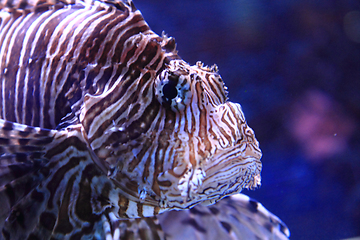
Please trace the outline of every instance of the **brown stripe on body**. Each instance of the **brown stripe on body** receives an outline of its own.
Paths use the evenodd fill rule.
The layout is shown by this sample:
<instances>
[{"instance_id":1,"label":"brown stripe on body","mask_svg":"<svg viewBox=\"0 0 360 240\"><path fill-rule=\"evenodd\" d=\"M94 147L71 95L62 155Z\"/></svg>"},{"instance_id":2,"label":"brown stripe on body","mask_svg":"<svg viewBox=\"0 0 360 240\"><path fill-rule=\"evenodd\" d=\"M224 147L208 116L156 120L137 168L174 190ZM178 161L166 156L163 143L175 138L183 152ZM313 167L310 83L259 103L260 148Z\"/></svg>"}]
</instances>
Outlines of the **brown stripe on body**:
<instances>
[{"instance_id":1,"label":"brown stripe on body","mask_svg":"<svg viewBox=\"0 0 360 240\"><path fill-rule=\"evenodd\" d=\"M227 115L229 114L227 111L227 113L222 115L221 122L231 131L231 135L228 134L228 133L225 135L229 137L227 138L229 142L232 142L231 138L236 139L236 134L235 129L231 126L235 126L230 123L232 122L227 122L229 121L225 118L226 114L230 120L231 121L231 117ZM219 129L223 129L221 128L219 127Z\"/></svg>"},{"instance_id":2,"label":"brown stripe on body","mask_svg":"<svg viewBox=\"0 0 360 240\"><path fill-rule=\"evenodd\" d=\"M9 35L5 34L8 32L12 25L15 20L21 16L22 15L18 13L14 13L13 16L8 15L3 17L1 24L2 24L2 30L0 33L0 53L6 53L9 47L8 40ZM1 54L0 57L0 85L1 97L0 99L5 99L4 90L6 86L5 77L7 70L6 68L7 66L5 62L6 56L6 54ZM0 102L0 107L1 111L0 113L2 118L5 119L5 107L6 103L2 100L1 104Z\"/></svg>"},{"instance_id":3,"label":"brown stripe on body","mask_svg":"<svg viewBox=\"0 0 360 240\"><path fill-rule=\"evenodd\" d=\"M131 123L126 129L128 129L125 133L124 135L124 132L113 132L108 138L106 143L104 143L105 146L110 143L113 142L118 142L122 143L130 141L129 140L138 138L141 134L147 131L158 113L160 105L156 101L158 100L153 99L151 103L147 106L143 113L141 117Z\"/></svg>"},{"instance_id":4,"label":"brown stripe on body","mask_svg":"<svg viewBox=\"0 0 360 240\"><path fill-rule=\"evenodd\" d=\"M70 223L69 218L69 206L71 205L70 200L71 194L73 190L73 187L75 180L77 176L73 174L68 181L64 193L61 203L57 220L57 223L54 231L57 233L67 234L73 231L74 226Z\"/></svg>"},{"instance_id":5,"label":"brown stripe on body","mask_svg":"<svg viewBox=\"0 0 360 240\"><path fill-rule=\"evenodd\" d=\"M111 29L115 27L128 16L125 14L119 14L119 11L112 8L105 10L97 14L95 19L94 16L91 12L83 20L87 20L81 30L79 25L76 30L77 32L76 36L71 36L73 48L69 49L61 64L61 72L56 76L58 84L56 94L54 109L60 109L63 111L54 111L55 117L55 124L59 124L61 120L70 110L63 110L64 106L68 107L72 106L74 111L78 110L80 106L74 108L74 104L81 100L83 94L82 92L91 87L91 84L79 83L85 79L85 72L84 70L93 59ZM95 28L88 32L88 28L93 27L96 21ZM98 22L100 18L104 18L99 22Z\"/></svg>"},{"instance_id":6,"label":"brown stripe on body","mask_svg":"<svg viewBox=\"0 0 360 240\"><path fill-rule=\"evenodd\" d=\"M22 15L14 12L12 17L13 25L10 31L3 28L7 35L16 35L18 40L15 45L18 46L23 40L25 36L29 36L23 47L15 47L5 52L12 51L10 67L5 65L5 53L0 68L0 87L4 88L2 96L3 102L1 109L3 118L25 124L50 128L56 127L64 116L71 111L70 105L80 100L83 94L78 90L69 95L65 95L78 85L85 75L83 71L87 64L94 62L97 55L96 62L100 67L115 58L119 63L120 59L117 53L121 54L124 43L129 37L142 32L152 33L139 12L131 12L125 6L120 9L98 7L94 7L88 14L83 14L80 18L74 15L79 23L74 25L64 38L63 31L73 21L73 17L65 18L84 8L83 3L78 3L65 9L63 4L57 5L51 12L49 6L38 7L31 17L24 15L27 19L22 28L17 30L20 35L15 33L14 19L18 18ZM87 29L96 19L89 21L78 31L77 27L84 21L93 14L95 8L97 12L104 11L98 17L107 16L102 21L98 23L84 39L83 35ZM98 87L108 84L110 76L115 69L109 68L104 79ZM122 47L108 56L110 50L114 44L115 40L117 45ZM9 79L15 79L18 75L17 90L24 94L15 94L15 82ZM51 15L36 22L42 14L51 14ZM113 28L115 33L109 38L105 39ZM88 81L83 90L93 87ZM117 78L113 78L110 86L115 83ZM72 43L72 49L65 50ZM122 67L116 74L121 74ZM0 40L4 42L4 34ZM68 63L73 63L70 69ZM55 27L57 27L56 34L54 34ZM131 54L127 57L125 61L130 58ZM75 51L80 53L75 56ZM78 36L74 36L76 30ZM46 59L46 53L50 54ZM20 70L16 71L18 65ZM58 14L59 10L63 13ZM58 28L60 23L62 27ZM94 76L99 73L95 72Z\"/></svg>"},{"instance_id":7,"label":"brown stripe on body","mask_svg":"<svg viewBox=\"0 0 360 240\"><path fill-rule=\"evenodd\" d=\"M64 151L70 147L74 147L79 151L87 152L88 150L86 143L82 142L82 140L75 136L72 136L67 138L63 141L54 147L53 147L49 150L47 152L44 157L50 159L57 155L61 155Z\"/></svg>"},{"instance_id":8,"label":"brown stripe on body","mask_svg":"<svg viewBox=\"0 0 360 240\"><path fill-rule=\"evenodd\" d=\"M52 127L49 121L44 120L40 111L42 99L41 98L41 92L45 91L40 80L42 78L44 78L44 73L42 70L43 64L47 65L46 53L50 39L59 21L62 21L68 14L68 12L62 12L58 10L54 12L50 11L42 14L45 15L52 14L48 17L44 17L44 19L36 25L30 35L29 41L27 42L25 55L23 56L23 60L26 65L26 75L18 80L24 81L25 87L24 85L23 101L19 107L19 111L22 111L22 123L34 126L39 126L48 128Z\"/></svg>"},{"instance_id":9,"label":"brown stripe on body","mask_svg":"<svg viewBox=\"0 0 360 240\"><path fill-rule=\"evenodd\" d=\"M139 202L136 204L137 208L137 214L139 217L143 217L143 204Z\"/></svg>"},{"instance_id":10,"label":"brown stripe on body","mask_svg":"<svg viewBox=\"0 0 360 240\"><path fill-rule=\"evenodd\" d=\"M145 67L154 57L158 55L158 51L160 51L160 45L154 41L150 41L134 63L130 65L129 70L123 75L122 79L130 78L127 80L121 80L122 83L112 89L112 92L107 95L88 109L85 119L83 123L88 132L92 123L95 118L94 117L99 115L104 111L102 110L109 107L117 101L121 101L120 108L116 110L116 112L111 114L111 115L108 119L104 119L102 123L96 130L89 140L91 142L98 138L102 136L106 128L112 123L112 119L117 119L123 112L128 110L129 106L133 103L137 102L138 96L141 94L142 86L150 80L151 74L146 73L144 76L140 73L144 71ZM130 91L133 92L126 100L124 97L125 93ZM128 117L129 119L133 118L131 114L137 113L133 111ZM143 116L147 116L144 113ZM142 77L139 79L140 75ZM142 58L145 57L145 60ZM130 89L134 89L133 91Z\"/></svg>"},{"instance_id":11,"label":"brown stripe on body","mask_svg":"<svg viewBox=\"0 0 360 240\"><path fill-rule=\"evenodd\" d=\"M70 39L72 39L74 32L81 22L76 23L70 31L66 32L67 26L73 24L74 18L80 21L84 21L94 13L91 11L84 16L83 15L83 19L78 19L78 10L69 9L67 16L68 17L57 23L58 25L55 32L52 37L49 43L50 47L49 52L49 58L45 64L43 69L42 82L43 93L42 97L43 99L43 106L42 110L43 120L45 127L54 128L58 124L55 120L55 116L59 120L59 116L53 115L58 111L62 112L64 106L59 107L56 112L55 107L56 96L58 91L58 85L63 84L62 80L62 76L64 73L65 67L68 62L72 57L71 55L67 55L67 49Z\"/></svg>"},{"instance_id":12,"label":"brown stripe on body","mask_svg":"<svg viewBox=\"0 0 360 240\"><path fill-rule=\"evenodd\" d=\"M114 34L112 39L105 44L104 50L102 54L98 60L94 59L97 53L96 49L90 52L88 45L83 46L80 52L84 53L79 55L79 62L84 62L86 61L90 63L94 62L96 60L96 65L89 73L85 82L86 89L91 88L94 82L95 77L98 75L102 67L109 61L117 65L117 70L115 76L111 79L104 77L96 82L96 89L90 90L90 93L94 93L101 94L103 91L106 84L107 84L111 87L120 75L123 69L126 65L126 61L122 62L120 61L125 41L130 37L141 32L150 30L144 21L139 27L134 27L138 22L142 22L143 20L142 16L137 15L133 16L131 14L132 19L124 24L123 25L120 21L124 21L128 19L119 19L119 25L121 26L115 26L116 30ZM114 44L116 44L116 47L112 57L108 55L110 51ZM88 44L94 44L90 41ZM128 17L127 15L123 17Z\"/></svg>"},{"instance_id":13,"label":"brown stripe on body","mask_svg":"<svg viewBox=\"0 0 360 240\"><path fill-rule=\"evenodd\" d=\"M146 142L142 144L141 143L141 148L140 152L135 155L130 162L126 171L130 173L134 171L134 170L138 165L139 163L143 161L143 158L145 155L151 149L148 149L152 146L152 142Z\"/></svg>"},{"instance_id":14,"label":"brown stripe on body","mask_svg":"<svg viewBox=\"0 0 360 240\"><path fill-rule=\"evenodd\" d=\"M175 122L176 114L172 111L170 110L166 111L164 122L165 121L164 127L160 133L159 134L159 148L164 150L163 156L161 159L157 159L160 161L155 161L155 172L158 173L163 172L164 168L164 164L165 160L168 161L171 159L173 148L169 149L170 144L169 140L170 140L174 131L175 125L176 120ZM175 148L178 146L174 146ZM171 166L166 166L169 167Z\"/></svg>"},{"instance_id":15,"label":"brown stripe on body","mask_svg":"<svg viewBox=\"0 0 360 240\"><path fill-rule=\"evenodd\" d=\"M32 14L31 12L28 16L24 15L25 21L21 28L17 28L17 32L8 31L7 34L12 36L16 44L3 55L11 56L8 66L2 66L1 68L7 67L9 70L4 79L7 88L4 91L6 98L2 97L3 105L6 101L6 107L3 112L4 118L9 120L31 125L32 121L33 109L39 107L38 81L41 73L40 69L45 56L46 43L50 36L55 24L49 26L46 36L41 36L36 43L34 40L35 36L40 25L47 21L50 11L49 12ZM37 43L39 47L31 57L30 52ZM29 74L28 84L26 84L25 79L27 70ZM39 111L34 112L35 117L39 118ZM28 41L24 42L25 36L29 36ZM28 112L27 116L23 117L23 112ZM15 78L17 81L17 89L15 89ZM16 98L12 96L18 91ZM19 117L15 118L15 112L16 112ZM33 30L32 33L28 31Z\"/></svg>"},{"instance_id":16,"label":"brown stripe on body","mask_svg":"<svg viewBox=\"0 0 360 240\"><path fill-rule=\"evenodd\" d=\"M217 104L220 104L225 102L227 98L225 89L224 84L220 76L218 75L212 76L214 75L210 75L207 77L208 81L209 85L210 85L213 92L216 93L216 97L218 97L218 101Z\"/></svg>"},{"instance_id":17,"label":"brown stripe on body","mask_svg":"<svg viewBox=\"0 0 360 240\"><path fill-rule=\"evenodd\" d=\"M29 14L23 19L21 23L17 26L17 30L16 34L13 34L13 38L15 38L17 43L22 43L21 46L14 45L13 50L14 48L19 52L9 53L10 57L10 64L13 64L19 67L13 70L17 70L16 77L7 79L9 85L9 81L14 81L15 85L15 92L14 107L16 122L22 122L23 102L24 95L23 92L25 85L23 80L25 77L27 67L29 63L28 59L29 55L30 48L26 45L25 40L25 36L28 30L33 23L39 16L39 14L33 15L35 14Z\"/></svg>"},{"instance_id":18,"label":"brown stripe on body","mask_svg":"<svg viewBox=\"0 0 360 240\"><path fill-rule=\"evenodd\" d=\"M78 197L76 201L75 210L77 217L83 221L85 221L91 223L99 220L100 216L93 213L92 203L91 203L93 195L91 190L92 186L92 178L100 175L100 173L97 168L94 164L90 164L85 167L81 174L81 179L79 185L79 190Z\"/></svg>"},{"instance_id":19,"label":"brown stripe on body","mask_svg":"<svg viewBox=\"0 0 360 240\"><path fill-rule=\"evenodd\" d=\"M141 73L140 69L135 65L131 65L133 66L129 66L128 71L121 76L121 84L119 84L112 89L112 91L105 96L99 101L91 106L87 111L83 121L83 124L86 132L89 132L90 128L95 117L101 114L101 112L112 104L116 101L122 98L124 94L128 91L128 89L140 75ZM130 58L134 55L137 49L136 45L133 45L130 51L127 52L127 58L124 64L128 62ZM117 70L117 74L114 75L113 81L119 81L118 77L119 77L123 70L121 64ZM94 133L97 137L100 132L100 136L103 132L102 128L99 133ZM96 137L90 137L91 141ZM134 70L134 72L130 71ZM148 28L147 26L144 27ZM109 79L106 80L109 81Z\"/></svg>"},{"instance_id":20,"label":"brown stripe on body","mask_svg":"<svg viewBox=\"0 0 360 240\"><path fill-rule=\"evenodd\" d=\"M81 72L88 62L80 62L76 53L83 43L82 41L87 28L97 20L93 18L89 19L94 14L90 11L88 14L77 20L79 22L78 26L73 27L64 40L59 45L60 50L57 54L61 60L53 62L49 68L53 70L47 77L49 79L54 79L51 85L51 89L53 97L54 104L48 107L55 109L53 110L55 126L59 124L61 120L67 113L71 112L70 104L80 100L82 95L80 86L81 76L83 76ZM100 28L94 30L98 37L97 41L100 42L106 37L99 34L100 30L103 26L98 27ZM109 10L97 15L98 18L105 16L110 21L112 16L110 15ZM74 88L77 93L71 95L67 94L70 88ZM80 24L85 21L87 22L81 30L80 28ZM90 38L95 38L92 34L86 38ZM70 50L68 46L72 46ZM55 71L58 67L59 71ZM43 111L47 111L46 107Z\"/></svg>"},{"instance_id":21,"label":"brown stripe on body","mask_svg":"<svg viewBox=\"0 0 360 240\"><path fill-rule=\"evenodd\" d=\"M119 209L119 216L124 218L128 218L127 213L126 215L126 211L129 205L129 199L124 196L120 195L119 196L119 203L118 201Z\"/></svg>"},{"instance_id":22,"label":"brown stripe on body","mask_svg":"<svg viewBox=\"0 0 360 240\"><path fill-rule=\"evenodd\" d=\"M64 177L66 173L73 169L78 165L80 164L80 161L83 161L87 159L83 157L73 157L68 160L68 162L53 173L52 174L51 179L47 184L47 186L46 186L50 193L50 196L48 202L48 208L51 209L55 206L53 200L61 182L65 179Z\"/></svg>"},{"instance_id":23,"label":"brown stripe on body","mask_svg":"<svg viewBox=\"0 0 360 240\"><path fill-rule=\"evenodd\" d=\"M2 79L3 83L2 87L3 111L3 119L6 119L10 121L16 122L16 117L14 109L13 110L15 99L16 74L19 67L19 56L21 48L17 47L13 47L16 41L16 34L18 30L17 26L21 23L26 16L22 16L15 19L7 33L7 35L3 41L1 46L1 50L5 48L5 52L1 54L3 56L2 60L1 69L3 73ZM13 61L16 65L10 65Z\"/></svg>"},{"instance_id":24,"label":"brown stripe on body","mask_svg":"<svg viewBox=\"0 0 360 240\"><path fill-rule=\"evenodd\" d=\"M205 151L211 152L211 144L209 138L208 140L209 135L208 134L213 131L212 130L212 125L208 126L207 115L207 109L203 107L200 108L197 108L197 112L199 112L198 116L197 114L198 119L197 119L193 122L197 123L198 130L198 134L203 143L205 147ZM197 100L198 102L197 106L202 106L202 101L204 101L204 99L202 99L206 96L200 95L202 96L197 96ZM197 92L202 92L202 87L200 82L197 82L195 86L196 86ZM209 128L209 133L208 131Z\"/></svg>"},{"instance_id":25,"label":"brown stripe on body","mask_svg":"<svg viewBox=\"0 0 360 240\"><path fill-rule=\"evenodd\" d=\"M161 131L160 134L163 133L163 126L160 126L165 123L165 119L161 118L161 111L155 119L154 118L155 123L151 124L153 125L152 131L153 133L149 141L157 141L159 144L150 152L149 156L146 160L143 171L142 178L143 183L147 183L151 181L153 186L155 182L154 176L158 176L158 175L163 168L163 164L166 150L169 146L169 142L167 141L170 137L170 134L166 134L161 136L159 135L159 131ZM153 169L150 172L150 166ZM152 174L150 177L150 173Z\"/></svg>"},{"instance_id":26,"label":"brown stripe on body","mask_svg":"<svg viewBox=\"0 0 360 240\"><path fill-rule=\"evenodd\" d=\"M126 21L129 16L129 12L127 11L121 12L117 9L114 13L108 12L109 17L97 25L80 48L80 54L78 58L80 62L85 61L90 63L95 62L99 66L103 66L109 58L108 54L113 44L119 33L123 31L123 29L128 26L122 22ZM111 39L106 42L104 41L106 37L112 29L115 29L114 33ZM105 44L100 59L95 59L99 53L100 45ZM134 19L130 20L134 22Z\"/></svg>"}]
</instances>

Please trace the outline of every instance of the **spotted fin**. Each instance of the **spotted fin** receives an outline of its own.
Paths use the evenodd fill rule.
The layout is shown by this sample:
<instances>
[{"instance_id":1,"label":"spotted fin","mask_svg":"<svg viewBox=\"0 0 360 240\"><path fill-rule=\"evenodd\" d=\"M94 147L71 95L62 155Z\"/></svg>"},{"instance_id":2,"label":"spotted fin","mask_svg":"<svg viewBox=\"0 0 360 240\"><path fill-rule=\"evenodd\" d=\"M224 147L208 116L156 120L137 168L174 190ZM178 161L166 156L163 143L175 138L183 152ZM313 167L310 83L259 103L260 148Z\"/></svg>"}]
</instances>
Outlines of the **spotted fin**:
<instances>
[{"instance_id":1,"label":"spotted fin","mask_svg":"<svg viewBox=\"0 0 360 240\"><path fill-rule=\"evenodd\" d=\"M290 234L289 230L281 220L267 210L259 203L243 194L238 194L231 197L226 198L211 206L206 206L198 205L189 210L183 211L172 211L159 215L160 223L168 239L175 240L185 239L188 240L213 240L217 239L226 240L253 240L257 239L270 240L287 240Z\"/></svg>"},{"instance_id":2,"label":"spotted fin","mask_svg":"<svg viewBox=\"0 0 360 240\"><path fill-rule=\"evenodd\" d=\"M57 131L38 128L20 124L14 123L0 119L0 191L1 196L5 193L10 194L9 198L15 202L22 196L35 186L42 178L33 174L35 172L45 165L50 160L44 157L45 146L50 144L54 138ZM18 186L24 186L25 183L28 189Z\"/></svg>"},{"instance_id":3,"label":"spotted fin","mask_svg":"<svg viewBox=\"0 0 360 240\"><path fill-rule=\"evenodd\" d=\"M44 155L45 146L50 145L56 134L57 131L38 128L20 124L14 123L0 119L0 201L2 205L0 209L0 227L2 228L5 220L9 214L13 206L39 184L44 177L45 176L37 171L47 164L48 160Z\"/></svg>"},{"instance_id":4,"label":"spotted fin","mask_svg":"<svg viewBox=\"0 0 360 240\"><path fill-rule=\"evenodd\" d=\"M171 240L215 240L219 239L224 240L287 240L290 234L289 230L285 224L277 217L271 213L259 203L243 194L239 194L224 199L212 206L208 206L198 205L189 210L166 212L155 217L123 220L119 220L110 214L104 219L104 230L106 234L106 239L111 240L120 239L124 240L133 239L151 240L155 239L160 240L164 239Z\"/></svg>"},{"instance_id":5,"label":"spotted fin","mask_svg":"<svg viewBox=\"0 0 360 240\"><path fill-rule=\"evenodd\" d=\"M90 199L91 187L88 180L101 173L94 163L85 143L81 141L81 133L73 128L60 131L46 129L0 120L0 201L2 205L0 209L0 227L2 235L0 239L51 239L64 239L65 235L77 236L94 234L101 224L101 217L104 207L100 209L98 214L93 214L92 209L88 210ZM87 218L90 226L86 226L89 232L84 232L84 226L76 226L75 220L79 220L78 216L72 216L75 210L79 212L84 212L83 218ZM103 204L99 199L99 205Z\"/></svg>"},{"instance_id":6,"label":"spotted fin","mask_svg":"<svg viewBox=\"0 0 360 240\"><path fill-rule=\"evenodd\" d=\"M22 177L42 167L49 160L44 157L45 146L51 143L54 138L57 131L28 126L26 125L14 123L0 119L0 187L2 187L14 180Z\"/></svg>"},{"instance_id":7,"label":"spotted fin","mask_svg":"<svg viewBox=\"0 0 360 240\"><path fill-rule=\"evenodd\" d=\"M132 239L151 240L162 240L166 239L161 227L159 221L156 217L141 218L122 220L116 219L114 215L112 213L103 216L104 231L106 236L106 240L128 240Z\"/></svg>"}]
</instances>

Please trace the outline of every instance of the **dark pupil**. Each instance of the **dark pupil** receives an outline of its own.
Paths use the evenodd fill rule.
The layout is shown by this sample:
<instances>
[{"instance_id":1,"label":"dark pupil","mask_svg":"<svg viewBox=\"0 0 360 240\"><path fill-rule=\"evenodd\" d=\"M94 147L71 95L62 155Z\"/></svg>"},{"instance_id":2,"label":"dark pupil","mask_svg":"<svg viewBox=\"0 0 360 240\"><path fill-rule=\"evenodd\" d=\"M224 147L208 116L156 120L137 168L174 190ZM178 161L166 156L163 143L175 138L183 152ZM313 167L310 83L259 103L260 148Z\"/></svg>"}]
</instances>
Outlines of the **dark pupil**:
<instances>
[{"instance_id":1,"label":"dark pupil","mask_svg":"<svg viewBox=\"0 0 360 240\"><path fill-rule=\"evenodd\" d=\"M176 82L170 80L170 81L166 83L163 87L163 97L166 102L168 102L170 101L177 96L177 89L176 87L177 83L174 83Z\"/></svg>"}]
</instances>

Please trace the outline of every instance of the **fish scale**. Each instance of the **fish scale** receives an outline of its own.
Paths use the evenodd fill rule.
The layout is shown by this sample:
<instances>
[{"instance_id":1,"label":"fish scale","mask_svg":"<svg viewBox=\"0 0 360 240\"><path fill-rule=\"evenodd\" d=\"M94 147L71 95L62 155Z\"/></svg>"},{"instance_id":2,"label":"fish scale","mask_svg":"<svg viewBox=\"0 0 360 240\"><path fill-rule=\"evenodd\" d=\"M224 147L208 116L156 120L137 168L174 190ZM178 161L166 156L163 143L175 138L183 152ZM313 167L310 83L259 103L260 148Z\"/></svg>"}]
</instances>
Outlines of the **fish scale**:
<instances>
[{"instance_id":1,"label":"fish scale","mask_svg":"<svg viewBox=\"0 0 360 240\"><path fill-rule=\"evenodd\" d=\"M253 131L247 124L240 105L228 101L226 88L216 66L209 67L199 62L192 67L178 56L174 39L164 34L160 36L152 31L131 1L35 0L0 0L0 203L0 217L1 239L181 239L185 237L192 239L287 239L290 233L283 223L258 203L239 193L243 188L254 189L260 185L261 151Z\"/></svg>"}]
</instances>

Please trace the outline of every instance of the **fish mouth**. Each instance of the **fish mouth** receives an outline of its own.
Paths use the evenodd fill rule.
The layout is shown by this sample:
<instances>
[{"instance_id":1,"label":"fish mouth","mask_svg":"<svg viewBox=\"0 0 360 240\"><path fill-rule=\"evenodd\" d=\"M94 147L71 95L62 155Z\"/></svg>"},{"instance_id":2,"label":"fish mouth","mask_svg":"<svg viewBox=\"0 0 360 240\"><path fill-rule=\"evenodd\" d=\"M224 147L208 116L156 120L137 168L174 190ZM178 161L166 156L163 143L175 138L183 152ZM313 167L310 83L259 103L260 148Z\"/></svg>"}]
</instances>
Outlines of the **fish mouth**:
<instances>
[{"instance_id":1,"label":"fish mouth","mask_svg":"<svg viewBox=\"0 0 360 240\"><path fill-rule=\"evenodd\" d=\"M226 196L240 192L244 188L253 189L259 186L261 181L260 172L261 174L262 164L260 160L262 156L258 141L256 140L254 132L247 124L240 105L232 102L227 102L218 107L219 116L217 120L219 128L223 129L226 135L228 140L223 146L214 144L217 148L210 156L202 161L199 167L203 170L203 177L200 185L197 189L198 192L205 195L209 199L220 199Z\"/></svg>"},{"instance_id":2,"label":"fish mouth","mask_svg":"<svg viewBox=\"0 0 360 240\"><path fill-rule=\"evenodd\" d=\"M257 142L243 142L234 146L219 150L213 155L203 159L197 167L188 170L188 174L183 175L182 179L180 179L177 186L177 190L181 195L183 199L182 203L180 205L172 203L170 208L188 208L200 203L204 205L209 205L215 203L224 197L238 193L243 189L253 189L260 186L261 179L260 175L262 167L262 164L260 160L262 155Z\"/></svg>"},{"instance_id":3,"label":"fish mouth","mask_svg":"<svg viewBox=\"0 0 360 240\"><path fill-rule=\"evenodd\" d=\"M205 194L208 199L216 199L220 200L224 197L240 192L244 188L249 189L253 189L261 185L261 179L260 175L262 167L262 164L260 160L262 155L259 149L252 143L242 143L239 145L218 151L211 159L207 159L203 167L205 175L200 188L197 190Z\"/></svg>"},{"instance_id":4,"label":"fish mouth","mask_svg":"<svg viewBox=\"0 0 360 240\"><path fill-rule=\"evenodd\" d=\"M180 167L180 171L176 168L173 169L174 172L181 172L181 177L175 180L176 184L171 187L171 194L167 194L168 207L173 208L187 208L202 202L205 205L214 203L227 196L238 193L243 189L253 189L259 186L261 181L260 175L262 167L261 159L262 155L258 142L253 131L247 124L240 105L231 102L227 102L218 106L214 110L214 114L210 116L208 132L210 137L208 138L212 146L209 151L205 151L192 158L197 159L195 164L188 162L186 167Z\"/></svg>"}]
</instances>

